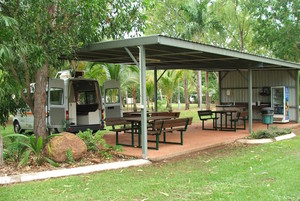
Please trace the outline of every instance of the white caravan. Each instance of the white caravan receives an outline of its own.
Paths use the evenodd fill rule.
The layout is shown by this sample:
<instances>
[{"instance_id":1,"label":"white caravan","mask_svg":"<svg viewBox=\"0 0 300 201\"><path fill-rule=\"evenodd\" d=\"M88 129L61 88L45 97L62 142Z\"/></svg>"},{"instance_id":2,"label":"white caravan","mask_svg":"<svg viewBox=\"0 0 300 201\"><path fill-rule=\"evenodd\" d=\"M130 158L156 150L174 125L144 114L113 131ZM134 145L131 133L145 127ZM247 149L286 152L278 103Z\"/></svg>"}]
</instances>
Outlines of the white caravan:
<instances>
[{"instance_id":1,"label":"white caravan","mask_svg":"<svg viewBox=\"0 0 300 201\"><path fill-rule=\"evenodd\" d=\"M95 131L100 129L104 129L103 117L102 100L101 94L98 82L95 80L82 78L83 73L81 74L76 72L73 78L69 72L70 71L62 71L57 74L56 78L52 79L49 79L47 90L47 117L46 121L48 130L57 132L66 131L74 133L88 129ZM27 130L33 130L33 117L29 110L25 116L17 115L13 118L14 131L17 133Z\"/></svg>"}]
</instances>

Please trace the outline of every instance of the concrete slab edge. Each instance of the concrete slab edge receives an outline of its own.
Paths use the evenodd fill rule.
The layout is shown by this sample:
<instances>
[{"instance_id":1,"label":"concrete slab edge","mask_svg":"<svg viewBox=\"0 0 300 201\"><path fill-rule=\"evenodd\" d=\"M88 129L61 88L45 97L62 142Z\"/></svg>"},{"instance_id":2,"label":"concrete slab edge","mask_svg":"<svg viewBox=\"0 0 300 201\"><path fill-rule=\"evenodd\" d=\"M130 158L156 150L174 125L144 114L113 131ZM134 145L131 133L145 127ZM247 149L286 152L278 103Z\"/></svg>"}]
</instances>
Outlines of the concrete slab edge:
<instances>
[{"instance_id":1,"label":"concrete slab edge","mask_svg":"<svg viewBox=\"0 0 300 201\"><path fill-rule=\"evenodd\" d=\"M276 141L278 141L290 139L296 137L296 134L292 133L290 134L284 135L276 137L275 138Z\"/></svg>"},{"instance_id":2,"label":"concrete slab edge","mask_svg":"<svg viewBox=\"0 0 300 201\"><path fill-rule=\"evenodd\" d=\"M264 144L273 142L278 141L290 139L296 136L294 133L291 133L289 134L276 137L273 139L267 138L269 139L238 139L237 142L245 144Z\"/></svg>"},{"instance_id":3,"label":"concrete slab edge","mask_svg":"<svg viewBox=\"0 0 300 201\"><path fill-rule=\"evenodd\" d=\"M234 140L230 140L216 144L210 145L204 147L191 149L189 150L184 151L179 153L171 154L165 156L159 157L149 157L148 159L154 162L156 162L169 159L172 158L182 155L194 153L200 151L206 150L212 148L226 145L230 144L234 142Z\"/></svg>"},{"instance_id":4,"label":"concrete slab edge","mask_svg":"<svg viewBox=\"0 0 300 201\"><path fill-rule=\"evenodd\" d=\"M53 170L49 171L40 172L24 174L19 175L15 175L0 177L0 185L7 184L17 183L30 181L47 179L50 178L54 178L68 176L97 172L101 171L118 169L130 167L135 166L141 166L146 165L152 163L148 160L142 159L135 159L137 160L124 161L109 163L93 165L79 167L66 169Z\"/></svg>"}]
</instances>

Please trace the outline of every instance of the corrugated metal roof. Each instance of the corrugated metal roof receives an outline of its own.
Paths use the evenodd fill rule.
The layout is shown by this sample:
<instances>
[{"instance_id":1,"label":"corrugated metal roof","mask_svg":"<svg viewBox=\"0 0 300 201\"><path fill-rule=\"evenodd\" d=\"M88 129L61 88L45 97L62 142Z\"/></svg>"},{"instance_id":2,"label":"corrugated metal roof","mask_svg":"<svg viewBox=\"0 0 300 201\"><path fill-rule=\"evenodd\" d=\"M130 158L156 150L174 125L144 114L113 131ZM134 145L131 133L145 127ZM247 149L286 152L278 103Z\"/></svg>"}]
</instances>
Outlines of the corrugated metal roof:
<instances>
[{"instance_id":1,"label":"corrugated metal roof","mask_svg":"<svg viewBox=\"0 0 300 201\"><path fill-rule=\"evenodd\" d=\"M210 71L226 70L247 69L250 67L253 69L268 69L291 68L300 69L300 64L287 61L250 54L213 46L160 35L152 35L143 37L133 38L95 43L76 51L76 59L94 62L134 65L134 62L127 52L125 48L129 50L137 61L139 60L139 46L144 46L146 53L146 63L147 69L180 69L203 70L212 70Z\"/></svg>"}]
</instances>

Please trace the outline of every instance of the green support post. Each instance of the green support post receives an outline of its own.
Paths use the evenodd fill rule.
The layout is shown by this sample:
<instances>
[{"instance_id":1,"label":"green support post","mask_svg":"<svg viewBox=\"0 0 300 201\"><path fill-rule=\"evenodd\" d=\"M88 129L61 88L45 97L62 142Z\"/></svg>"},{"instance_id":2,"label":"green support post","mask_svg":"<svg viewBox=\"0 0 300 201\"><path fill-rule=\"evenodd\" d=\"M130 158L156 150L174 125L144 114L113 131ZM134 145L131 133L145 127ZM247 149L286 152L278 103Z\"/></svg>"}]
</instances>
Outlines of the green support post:
<instances>
[{"instance_id":1,"label":"green support post","mask_svg":"<svg viewBox=\"0 0 300 201\"><path fill-rule=\"evenodd\" d=\"M248 115L249 119L248 117L249 125L249 133L252 133L253 128L252 127L252 118L253 120L252 115L252 70L250 66L248 69Z\"/></svg>"},{"instance_id":2,"label":"green support post","mask_svg":"<svg viewBox=\"0 0 300 201\"><path fill-rule=\"evenodd\" d=\"M297 75L296 76L296 122L299 123L299 93L298 95L299 91L299 70L296 70Z\"/></svg>"}]
</instances>

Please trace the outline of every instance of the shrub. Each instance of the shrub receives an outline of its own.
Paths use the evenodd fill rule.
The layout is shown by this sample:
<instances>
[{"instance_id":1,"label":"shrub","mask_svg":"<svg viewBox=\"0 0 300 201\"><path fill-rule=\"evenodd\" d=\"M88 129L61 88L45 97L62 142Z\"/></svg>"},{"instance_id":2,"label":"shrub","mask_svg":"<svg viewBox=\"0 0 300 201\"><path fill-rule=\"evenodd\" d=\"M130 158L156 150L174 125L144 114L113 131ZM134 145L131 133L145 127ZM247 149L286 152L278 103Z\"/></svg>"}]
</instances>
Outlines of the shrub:
<instances>
[{"instance_id":1,"label":"shrub","mask_svg":"<svg viewBox=\"0 0 300 201\"><path fill-rule=\"evenodd\" d=\"M96 132L93 136L93 134L92 130L89 129L83 132L80 131L77 135L78 137L84 141L87 147L87 150L90 151L94 152L99 150L101 145L107 144L105 143L107 142L103 139L104 133L100 131Z\"/></svg>"},{"instance_id":2,"label":"shrub","mask_svg":"<svg viewBox=\"0 0 300 201\"><path fill-rule=\"evenodd\" d=\"M76 161L74 161L71 149L69 148L66 153L67 158L67 162L70 164L74 163Z\"/></svg>"},{"instance_id":3,"label":"shrub","mask_svg":"<svg viewBox=\"0 0 300 201\"><path fill-rule=\"evenodd\" d=\"M282 135L288 134L292 132L292 129L290 128L285 128L271 127L270 129L264 130L260 130L256 132L252 132L251 134L251 138L255 139L272 138Z\"/></svg>"},{"instance_id":4,"label":"shrub","mask_svg":"<svg viewBox=\"0 0 300 201\"><path fill-rule=\"evenodd\" d=\"M99 153L106 158L110 158L113 156L112 151L122 151L122 146L118 145L116 146L112 146L106 143L105 139L103 138L104 136L104 132L98 131L93 135L93 132L89 129L83 132L80 131L77 135L80 138L84 141L87 147L87 150L90 151Z\"/></svg>"}]
</instances>

